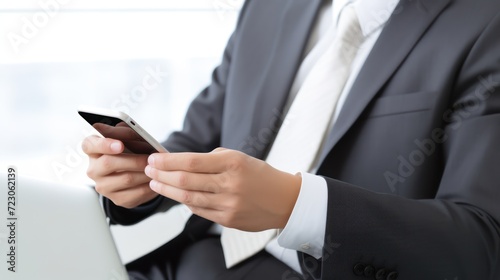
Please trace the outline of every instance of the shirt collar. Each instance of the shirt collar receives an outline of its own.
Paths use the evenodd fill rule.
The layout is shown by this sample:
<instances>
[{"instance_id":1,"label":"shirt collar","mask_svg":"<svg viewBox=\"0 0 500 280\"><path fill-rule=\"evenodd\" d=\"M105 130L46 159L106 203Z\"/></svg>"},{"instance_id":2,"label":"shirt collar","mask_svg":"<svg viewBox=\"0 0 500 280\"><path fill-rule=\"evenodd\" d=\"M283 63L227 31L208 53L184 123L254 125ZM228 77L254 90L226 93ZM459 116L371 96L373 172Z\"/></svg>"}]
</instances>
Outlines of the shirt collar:
<instances>
[{"instance_id":1,"label":"shirt collar","mask_svg":"<svg viewBox=\"0 0 500 280\"><path fill-rule=\"evenodd\" d=\"M334 25L336 25L340 14L345 6L352 3L356 11L363 35L367 37L386 23L394 11L400 0L333 0L332 9Z\"/></svg>"}]
</instances>

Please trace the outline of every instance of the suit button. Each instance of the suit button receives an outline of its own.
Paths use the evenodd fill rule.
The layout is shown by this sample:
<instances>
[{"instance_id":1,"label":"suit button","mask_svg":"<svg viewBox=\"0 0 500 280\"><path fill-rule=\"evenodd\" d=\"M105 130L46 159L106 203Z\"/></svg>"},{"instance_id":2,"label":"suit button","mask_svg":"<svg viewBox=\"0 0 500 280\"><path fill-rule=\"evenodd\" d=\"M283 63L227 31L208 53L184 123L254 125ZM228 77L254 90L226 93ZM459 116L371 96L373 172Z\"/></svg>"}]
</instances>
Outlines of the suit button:
<instances>
[{"instance_id":1,"label":"suit button","mask_svg":"<svg viewBox=\"0 0 500 280\"><path fill-rule=\"evenodd\" d=\"M360 263L359 263L355 265L353 269L354 274L358 276L362 276L364 273L365 265Z\"/></svg>"},{"instance_id":2,"label":"suit button","mask_svg":"<svg viewBox=\"0 0 500 280\"><path fill-rule=\"evenodd\" d=\"M386 280L387 272L385 269L380 269L376 272L375 277L375 279L378 280Z\"/></svg>"},{"instance_id":3,"label":"suit button","mask_svg":"<svg viewBox=\"0 0 500 280\"><path fill-rule=\"evenodd\" d=\"M367 265L364 269L364 276L369 277L373 277L375 273L375 268L373 266L369 265Z\"/></svg>"},{"instance_id":4,"label":"suit button","mask_svg":"<svg viewBox=\"0 0 500 280\"><path fill-rule=\"evenodd\" d=\"M397 280L399 275L398 272L394 271L392 272L390 272L387 277L386 280Z\"/></svg>"}]
</instances>

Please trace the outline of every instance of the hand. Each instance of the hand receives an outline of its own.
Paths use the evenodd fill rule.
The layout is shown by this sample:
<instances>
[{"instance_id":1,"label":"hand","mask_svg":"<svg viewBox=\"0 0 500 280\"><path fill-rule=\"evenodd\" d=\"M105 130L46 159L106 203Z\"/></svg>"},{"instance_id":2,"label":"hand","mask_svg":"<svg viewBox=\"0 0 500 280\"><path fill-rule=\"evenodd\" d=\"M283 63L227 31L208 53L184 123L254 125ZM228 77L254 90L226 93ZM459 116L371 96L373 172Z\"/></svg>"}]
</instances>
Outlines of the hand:
<instances>
[{"instance_id":1,"label":"hand","mask_svg":"<svg viewBox=\"0 0 500 280\"><path fill-rule=\"evenodd\" d=\"M132 208L142 204L156 197L158 195L149 188L150 178L144 174L144 169L147 164L147 159L148 155L128 154L123 154L124 146L121 141L109 138L104 138L96 136L90 136L85 138L82 144L82 149L89 157L89 166L86 174L96 183L95 188L97 192L113 201L114 204L127 208Z\"/></svg>"},{"instance_id":2,"label":"hand","mask_svg":"<svg viewBox=\"0 0 500 280\"><path fill-rule=\"evenodd\" d=\"M153 179L150 184L152 190L162 195L187 205L195 214L225 226L247 231L259 231L274 228L284 228L290 216L298 196L301 184L301 177L280 171L264 162L237 151L218 148L210 153L170 153L152 154L148 160L149 164L145 170L146 174Z\"/></svg>"}]
</instances>

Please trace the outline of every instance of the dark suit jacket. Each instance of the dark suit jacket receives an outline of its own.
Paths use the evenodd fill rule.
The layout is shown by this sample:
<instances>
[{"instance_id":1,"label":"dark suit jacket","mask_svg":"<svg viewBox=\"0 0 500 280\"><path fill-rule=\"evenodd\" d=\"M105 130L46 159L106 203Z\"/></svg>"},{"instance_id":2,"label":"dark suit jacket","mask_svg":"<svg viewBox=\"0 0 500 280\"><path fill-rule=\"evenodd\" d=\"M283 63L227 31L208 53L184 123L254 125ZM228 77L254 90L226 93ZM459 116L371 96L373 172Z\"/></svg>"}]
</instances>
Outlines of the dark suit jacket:
<instances>
[{"instance_id":1,"label":"dark suit jacket","mask_svg":"<svg viewBox=\"0 0 500 280\"><path fill-rule=\"evenodd\" d=\"M401 279L447 279L500 280L500 0L401 0L365 63L348 97L322 153L318 173L326 178L329 192L325 247L320 261L301 254L305 267L306 279L372 279L357 274L378 273L379 279L393 279L396 271ZM304 55L304 48L320 6L320 0L248 0L241 13L236 30L230 39L221 64L214 72L212 83L192 103L186 117L184 129L171 135L164 144L169 150L208 152L219 146L240 150L259 158L265 158L283 117L282 110L295 75ZM131 223L144 217L144 212L119 209L108 202L108 212L116 222Z\"/></svg>"}]
</instances>

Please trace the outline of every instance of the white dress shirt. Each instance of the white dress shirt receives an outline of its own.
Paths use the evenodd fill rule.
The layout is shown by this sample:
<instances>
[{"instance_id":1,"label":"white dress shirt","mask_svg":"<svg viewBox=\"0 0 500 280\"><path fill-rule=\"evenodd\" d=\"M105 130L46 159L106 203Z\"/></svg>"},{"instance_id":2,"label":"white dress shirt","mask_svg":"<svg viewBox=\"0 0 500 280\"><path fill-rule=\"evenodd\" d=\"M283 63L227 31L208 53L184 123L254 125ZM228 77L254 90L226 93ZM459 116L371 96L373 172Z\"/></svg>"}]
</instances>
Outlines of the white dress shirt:
<instances>
[{"instance_id":1,"label":"white dress shirt","mask_svg":"<svg viewBox=\"0 0 500 280\"><path fill-rule=\"evenodd\" d=\"M383 27L399 2L399 0L335 0L326 2L321 9L316 25L310 35L306 50L306 55L300 66L291 89L287 103L285 107L285 113L289 108L293 100L309 72L321 55L325 52L330 40L320 40L325 36L332 36L336 34L327 34L327 30L336 24L342 10L348 3L354 5L365 40L361 46L353 62L352 70L337 104L330 129L337 118L340 111L356 77L379 36ZM289 266L297 272L301 272L297 251L308 254L318 259L322 256L324 241L328 200L327 184L324 178L310 173L302 173L302 183L299 195L291 215L286 226L277 237L267 244L266 251ZM215 225L210 229L211 233L219 234L223 231L221 225Z\"/></svg>"},{"instance_id":2,"label":"white dress shirt","mask_svg":"<svg viewBox=\"0 0 500 280\"><path fill-rule=\"evenodd\" d=\"M356 11L365 40L361 46L353 62L352 70L337 104L330 129L336 120L341 110L347 96L360 70L378 38L385 24L400 0L359 0L355 1L343 0L335 0L323 6L320 16L308 42L307 53L299 69L291 89L287 107L289 107L307 75L317 60L324 52L329 44L322 44L321 38L325 36L334 36L334 34L325 34L332 24L336 25L343 8L348 4L352 3ZM286 226L277 238L272 241L266 246L266 250L271 254L285 263L296 271L301 272L296 251L300 251L319 259L322 255L326 225L326 218L328 202L328 192L326 182L323 177L307 173L302 173L302 184L298 198L289 220Z\"/></svg>"}]
</instances>

